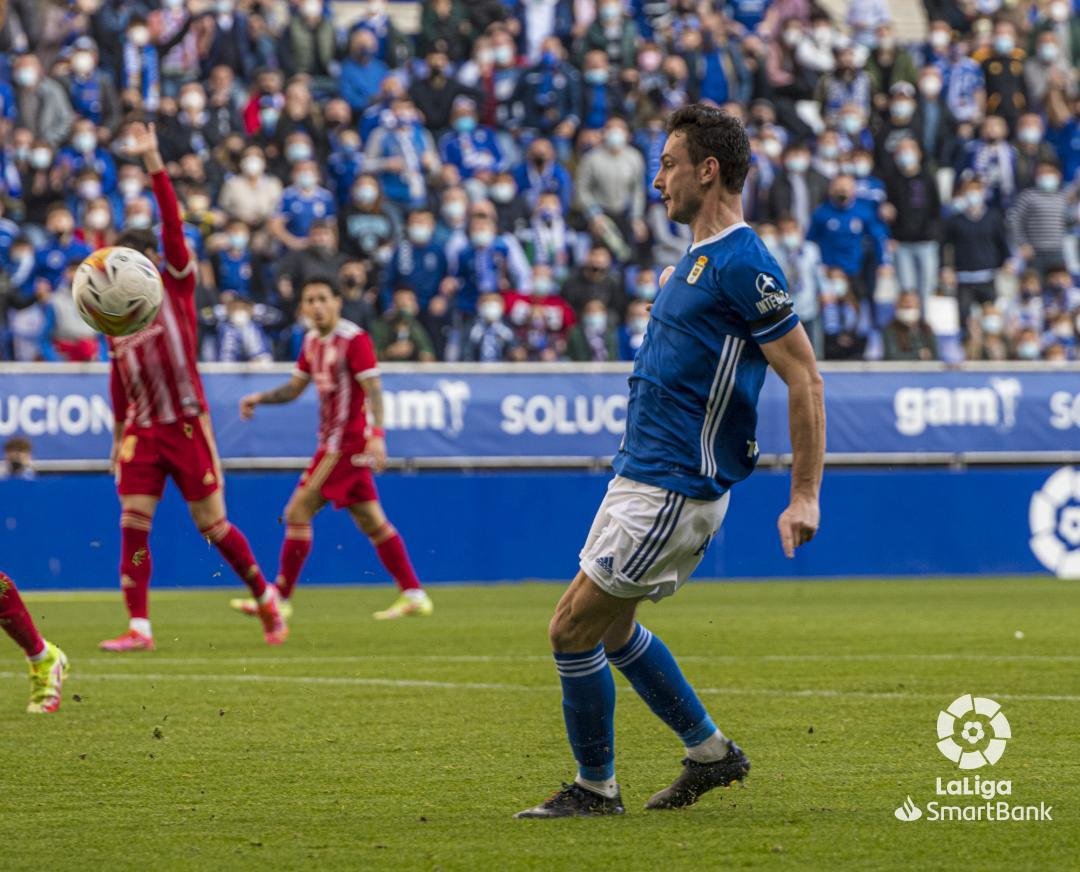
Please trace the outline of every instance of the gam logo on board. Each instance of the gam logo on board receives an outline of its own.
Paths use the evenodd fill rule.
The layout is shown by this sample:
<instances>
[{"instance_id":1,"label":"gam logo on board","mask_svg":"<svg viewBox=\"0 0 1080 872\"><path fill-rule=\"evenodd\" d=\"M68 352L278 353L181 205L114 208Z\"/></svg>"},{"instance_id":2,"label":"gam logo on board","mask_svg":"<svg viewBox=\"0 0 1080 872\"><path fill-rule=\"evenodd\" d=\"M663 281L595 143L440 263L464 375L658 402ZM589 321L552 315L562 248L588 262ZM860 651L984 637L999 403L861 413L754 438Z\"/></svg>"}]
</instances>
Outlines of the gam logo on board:
<instances>
[{"instance_id":1,"label":"gam logo on board","mask_svg":"<svg viewBox=\"0 0 1080 872\"><path fill-rule=\"evenodd\" d=\"M984 387L936 387L930 388L904 387L897 390L893 402L896 430L904 436L918 436L930 429L961 426L990 427L1002 432L1009 432L1015 427L1018 404L1023 391L1019 379L994 377Z\"/></svg>"}]
</instances>

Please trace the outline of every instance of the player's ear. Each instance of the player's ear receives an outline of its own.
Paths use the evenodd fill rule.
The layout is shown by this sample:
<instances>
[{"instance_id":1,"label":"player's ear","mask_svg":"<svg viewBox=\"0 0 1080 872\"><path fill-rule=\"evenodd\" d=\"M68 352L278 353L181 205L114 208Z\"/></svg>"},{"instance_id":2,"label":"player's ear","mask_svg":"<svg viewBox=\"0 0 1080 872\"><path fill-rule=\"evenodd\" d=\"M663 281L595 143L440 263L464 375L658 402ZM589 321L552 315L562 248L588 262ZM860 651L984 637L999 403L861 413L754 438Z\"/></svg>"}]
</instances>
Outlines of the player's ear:
<instances>
[{"instance_id":1,"label":"player's ear","mask_svg":"<svg viewBox=\"0 0 1080 872\"><path fill-rule=\"evenodd\" d=\"M716 158L712 157L707 157L698 168L700 184L706 185L715 180L719 171L719 164Z\"/></svg>"}]
</instances>

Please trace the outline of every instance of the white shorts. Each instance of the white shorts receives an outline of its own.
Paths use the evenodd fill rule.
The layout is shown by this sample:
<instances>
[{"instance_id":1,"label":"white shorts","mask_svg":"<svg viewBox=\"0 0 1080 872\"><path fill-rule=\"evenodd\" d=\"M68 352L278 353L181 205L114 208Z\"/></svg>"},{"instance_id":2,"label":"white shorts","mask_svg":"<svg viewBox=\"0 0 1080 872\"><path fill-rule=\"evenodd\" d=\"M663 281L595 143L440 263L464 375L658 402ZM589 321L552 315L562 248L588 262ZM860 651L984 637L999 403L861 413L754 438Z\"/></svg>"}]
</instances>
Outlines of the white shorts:
<instances>
[{"instance_id":1,"label":"white shorts","mask_svg":"<svg viewBox=\"0 0 1080 872\"><path fill-rule=\"evenodd\" d=\"M728 507L730 491L717 501L700 501L654 486L616 476L609 485L580 556L580 567L601 589L614 596L624 598L646 598L656 601L674 594L696 569L713 537L720 528Z\"/></svg>"}]
</instances>

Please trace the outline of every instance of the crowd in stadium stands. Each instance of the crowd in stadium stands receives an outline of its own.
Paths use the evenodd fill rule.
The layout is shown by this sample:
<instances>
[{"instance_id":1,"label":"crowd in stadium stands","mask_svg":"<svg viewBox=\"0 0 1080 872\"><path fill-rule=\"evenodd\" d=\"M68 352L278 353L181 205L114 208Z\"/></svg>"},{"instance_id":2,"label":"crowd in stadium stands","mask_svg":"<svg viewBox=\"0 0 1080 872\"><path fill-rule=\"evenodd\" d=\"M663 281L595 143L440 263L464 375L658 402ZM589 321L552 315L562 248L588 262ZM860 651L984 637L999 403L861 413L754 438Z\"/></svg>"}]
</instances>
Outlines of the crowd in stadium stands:
<instances>
[{"instance_id":1,"label":"crowd in stadium stands","mask_svg":"<svg viewBox=\"0 0 1080 872\"><path fill-rule=\"evenodd\" d=\"M305 330L297 291L312 276L332 276L343 291L345 316L370 330L384 361L608 361L633 359L647 324L661 269L684 255L689 228L670 222L651 182L665 141L665 115L690 100L717 104L746 121L754 153L743 208L784 269L796 307L824 360L1075 360L1080 330L1077 187L1080 162L1080 23L1074 1L925 0L928 29L915 43L897 39L886 0L852 0L842 21L807 0L430 0L422 4L419 33L405 36L392 25L386 2L372 0L349 20L327 0L5 0L0 12L0 359L81 361L100 357L100 344L74 311L69 285L73 265L125 229L155 226L156 208L142 166L123 157L127 124L155 119L200 269L201 355L210 362L293 359Z\"/></svg>"}]
</instances>

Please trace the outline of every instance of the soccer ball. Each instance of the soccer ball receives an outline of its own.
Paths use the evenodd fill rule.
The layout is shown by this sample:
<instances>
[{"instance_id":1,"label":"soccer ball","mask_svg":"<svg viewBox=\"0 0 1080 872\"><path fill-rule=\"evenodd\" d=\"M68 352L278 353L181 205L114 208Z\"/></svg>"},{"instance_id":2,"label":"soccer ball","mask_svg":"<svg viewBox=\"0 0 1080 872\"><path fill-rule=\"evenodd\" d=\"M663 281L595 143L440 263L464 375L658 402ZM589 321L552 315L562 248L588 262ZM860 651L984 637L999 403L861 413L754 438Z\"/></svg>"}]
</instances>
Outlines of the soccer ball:
<instances>
[{"instance_id":1,"label":"soccer ball","mask_svg":"<svg viewBox=\"0 0 1080 872\"><path fill-rule=\"evenodd\" d=\"M159 271L147 257L133 249L125 247L106 247L92 253L77 267L72 284L72 293L77 310L85 322L96 331L112 336L127 336L144 328L154 320L163 302L163 285Z\"/></svg>"}]
</instances>

